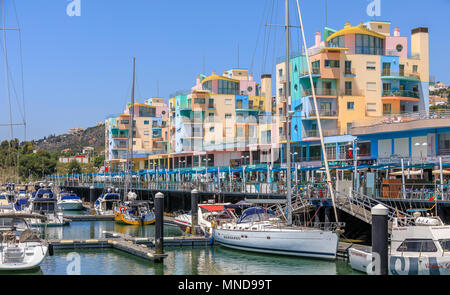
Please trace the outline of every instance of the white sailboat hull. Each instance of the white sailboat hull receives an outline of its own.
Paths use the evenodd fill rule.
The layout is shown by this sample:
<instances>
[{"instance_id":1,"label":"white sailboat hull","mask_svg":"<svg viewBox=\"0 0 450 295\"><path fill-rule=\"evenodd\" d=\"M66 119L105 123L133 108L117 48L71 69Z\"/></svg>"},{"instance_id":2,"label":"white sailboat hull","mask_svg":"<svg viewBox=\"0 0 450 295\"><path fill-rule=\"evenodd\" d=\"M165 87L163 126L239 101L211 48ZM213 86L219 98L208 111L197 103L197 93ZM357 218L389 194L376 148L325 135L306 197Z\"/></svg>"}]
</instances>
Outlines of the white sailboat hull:
<instances>
[{"instance_id":1,"label":"white sailboat hull","mask_svg":"<svg viewBox=\"0 0 450 295\"><path fill-rule=\"evenodd\" d=\"M330 231L322 231L304 230L306 231L282 230L258 231L242 230L213 229L214 240L226 247L248 251L284 255L317 258L335 260L338 244L338 234Z\"/></svg>"},{"instance_id":2,"label":"white sailboat hull","mask_svg":"<svg viewBox=\"0 0 450 295\"><path fill-rule=\"evenodd\" d=\"M8 255L6 253L6 246L2 246L2 250L0 252L0 270L25 270L32 269L38 267L45 257L47 255L48 247L39 243L35 242L29 242L27 243L23 243L18 246L18 251L22 251L23 257L15 257L8 258ZM21 256L18 253L17 256ZM27 244L27 246L24 245Z\"/></svg>"}]
</instances>

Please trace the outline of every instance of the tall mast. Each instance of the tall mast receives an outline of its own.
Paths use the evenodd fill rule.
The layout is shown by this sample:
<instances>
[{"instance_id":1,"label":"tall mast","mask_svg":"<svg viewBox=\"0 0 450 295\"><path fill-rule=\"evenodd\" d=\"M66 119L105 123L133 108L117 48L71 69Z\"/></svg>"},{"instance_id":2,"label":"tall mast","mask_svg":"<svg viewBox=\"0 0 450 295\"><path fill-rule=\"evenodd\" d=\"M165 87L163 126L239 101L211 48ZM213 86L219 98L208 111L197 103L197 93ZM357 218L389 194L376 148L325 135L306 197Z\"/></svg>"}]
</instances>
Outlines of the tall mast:
<instances>
[{"instance_id":1,"label":"tall mast","mask_svg":"<svg viewBox=\"0 0 450 295\"><path fill-rule=\"evenodd\" d=\"M291 166L290 143L290 111L289 113L290 105L290 50L290 41L289 18L289 0L285 0L285 17L286 25L285 23L286 43L286 70L285 68L286 76L286 90L285 94L286 100L286 106L285 110L286 120L286 139L287 145L286 149L287 165L287 175L286 173L287 181L287 210L288 224L291 225L292 223L292 219L291 180Z\"/></svg>"},{"instance_id":2,"label":"tall mast","mask_svg":"<svg viewBox=\"0 0 450 295\"><path fill-rule=\"evenodd\" d=\"M325 147L322 129L320 118L315 90L312 76L310 59L307 46L306 41L300 8L298 0L297 0L297 4L298 12L302 34L303 42L305 50L306 61L308 68L309 75L312 93L314 105L318 126L321 145L323 153L323 158L325 166L327 179L327 183L330 193L332 201L336 222L338 222L338 217L336 209L334 191L331 178L328 162L328 158Z\"/></svg>"},{"instance_id":3,"label":"tall mast","mask_svg":"<svg viewBox=\"0 0 450 295\"><path fill-rule=\"evenodd\" d=\"M129 150L130 152L131 164L128 157L127 162L127 171L128 179L130 183L130 191L132 188L132 184L133 178L132 180L133 172L133 142L134 138L133 134L134 128L134 106L135 84L135 57L133 57L133 71L132 86L131 97L130 118L130 131ZM127 186L128 182L127 180L125 187L125 194L127 194Z\"/></svg>"}]
</instances>

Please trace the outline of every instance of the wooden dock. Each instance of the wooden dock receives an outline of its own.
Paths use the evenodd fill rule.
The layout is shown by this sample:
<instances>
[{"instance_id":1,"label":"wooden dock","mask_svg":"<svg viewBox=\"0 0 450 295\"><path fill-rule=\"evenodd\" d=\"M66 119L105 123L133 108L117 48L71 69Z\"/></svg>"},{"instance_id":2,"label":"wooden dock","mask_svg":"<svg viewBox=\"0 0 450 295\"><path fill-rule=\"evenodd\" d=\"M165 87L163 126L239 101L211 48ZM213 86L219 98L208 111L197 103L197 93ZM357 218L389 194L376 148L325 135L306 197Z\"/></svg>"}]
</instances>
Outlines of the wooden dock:
<instances>
[{"instance_id":1,"label":"wooden dock","mask_svg":"<svg viewBox=\"0 0 450 295\"><path fill-rule=\"evenodd\" d=\"M117 249L136 256L149 260L156 261L161 260L167 257L167 254L156 254L154 250L149 248L145 245L138 245L132 242L121 239L89 239L85 240L50 240L49 244L53 246L54 249L77 249L100 248L110 248Z\"/></svg>"},{"instance_id":2,"label":"wooden dock","mask_svg":"<svg viewBox=\"0 0 450 295\"><path fill-rule=\"evenodd\" d=\"M167 246L206 246L211 244L210 239L202 236L188 236L164 237L164 245ZM136 244L142 244L153 247L155 246L154 237L134 237L124 234L113 232L103 231L105 237L110 238L117 238L132 242Z\"/></svg>"},{"instance_id":3,"label":"wooden dock","mask_svg":"<svg viewBox=\"0 0 450 295\"><path fill-rule=\"evenodd\" d=\"M63 217L66 219L68 219L73 222L82 221L114 221L114 215L78 215L68 216L68 215Z\"/></svg>"}]
</instances>

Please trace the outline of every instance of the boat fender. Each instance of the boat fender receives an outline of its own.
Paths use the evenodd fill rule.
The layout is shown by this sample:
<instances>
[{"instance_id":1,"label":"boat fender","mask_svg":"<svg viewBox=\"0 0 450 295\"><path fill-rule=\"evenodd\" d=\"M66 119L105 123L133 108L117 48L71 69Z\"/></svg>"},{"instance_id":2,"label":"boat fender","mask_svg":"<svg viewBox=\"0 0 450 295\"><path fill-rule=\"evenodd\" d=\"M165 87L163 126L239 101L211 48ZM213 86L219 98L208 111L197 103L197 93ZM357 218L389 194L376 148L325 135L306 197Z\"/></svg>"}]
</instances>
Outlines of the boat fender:
<instances>
[{"instance_id":1,"label":"boat fender","mask_svg":"<svg viewBox=\"0 0 450 295\"><path fill-rule=\"evenodd\" d=\"M212 235L209 240L209 245L213 245L214 243L214 238Z\"/></svg>"},{"instance_id":2,"label":"boat fender","mask_svg":"<svg viewBox=\"0 0 450 295\"><path fill-rule=\"evenodd\" d=\"M51 256L55 255L54 254L54 249L52 244L49 244L48 249L50 257Z\"/></svg>"},{"instance_id":3,"label":"boat fender","mask_svg":"<svg viewBox=\"0 0 450 295\"><path fill-rule=\"evenodd\" d=\"M215 228L215 221L213 221L215 220L211 221L211 228Z\"/></svg>"},{"instance_id":4,"label":"boat fender","mask_svg":"<svg viewBox=\"0 0 450 295\"><path fill-rule=\"evenodd\" d=\"M191 231L190 232L190 228L191 227L187 226L185 231L186 233L190 233Z\"/></svg>"}]
</instances>

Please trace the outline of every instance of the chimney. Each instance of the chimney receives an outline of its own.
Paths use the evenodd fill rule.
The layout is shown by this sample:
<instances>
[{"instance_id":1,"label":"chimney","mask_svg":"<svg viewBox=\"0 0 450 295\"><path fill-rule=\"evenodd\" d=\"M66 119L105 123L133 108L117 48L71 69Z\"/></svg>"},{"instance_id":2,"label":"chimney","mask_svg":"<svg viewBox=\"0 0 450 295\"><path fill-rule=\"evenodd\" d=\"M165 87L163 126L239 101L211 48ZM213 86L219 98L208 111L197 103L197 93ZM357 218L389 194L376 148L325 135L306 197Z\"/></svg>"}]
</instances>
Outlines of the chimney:
<instances>
[{"instance_id":1,"label":"chimney","mask_svg":"<svg viewBox=\"0 0 450 295\"><path fill-rule=\"evenodd\" d=\"M253 74L251 73L249 73L249 81L253 81Z\"/></svg>"},{"instance_id":2,"label":"chimney","mask_svg":"<svg viewBox=\"0 0 450 295\"><path fill-rule=\"evenodd\" d=\"M315 46L319 46L321 41L321 35L320 31L316 31L315 38Z\"/></svg>"},{"instance_id":3,"label":"chimney","mask_svg":"<svg viewBox=\"0 0 450 295\"><path fill-rule=\"evenodd\" d=\"M396 37L400 37L400 30L398 26L397 26L394 31L394 36Z\"/></svg>"},{"instance_id":4,"label":"chimney","mask_svg":"<svg viewBox=\"0 0 450 295\"><path fill-rule=\"evenodd\" d=\"M351 25L349 22L348 20L344 26L344 28L348 28L352 26Z\"/></svg>"}]
</instances>

